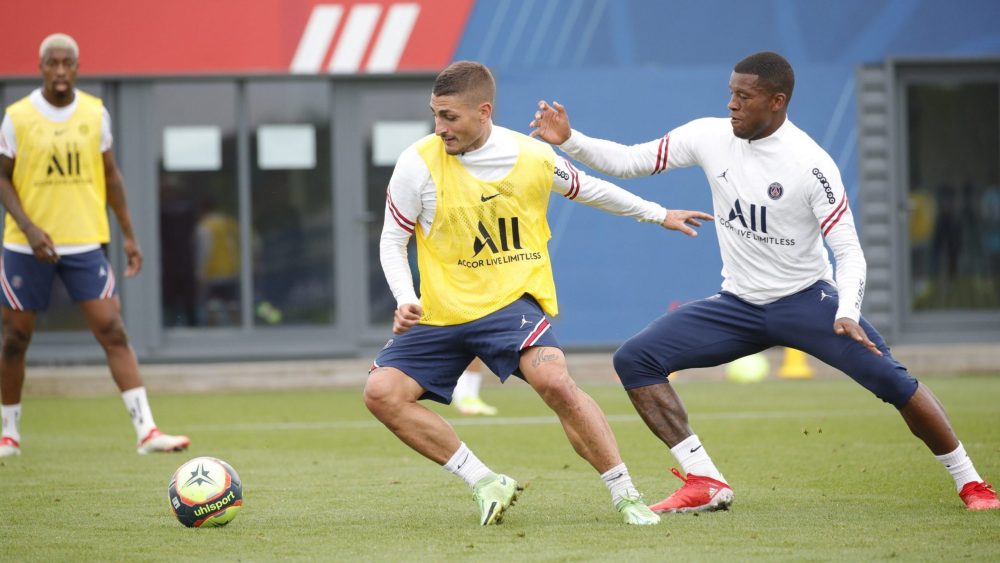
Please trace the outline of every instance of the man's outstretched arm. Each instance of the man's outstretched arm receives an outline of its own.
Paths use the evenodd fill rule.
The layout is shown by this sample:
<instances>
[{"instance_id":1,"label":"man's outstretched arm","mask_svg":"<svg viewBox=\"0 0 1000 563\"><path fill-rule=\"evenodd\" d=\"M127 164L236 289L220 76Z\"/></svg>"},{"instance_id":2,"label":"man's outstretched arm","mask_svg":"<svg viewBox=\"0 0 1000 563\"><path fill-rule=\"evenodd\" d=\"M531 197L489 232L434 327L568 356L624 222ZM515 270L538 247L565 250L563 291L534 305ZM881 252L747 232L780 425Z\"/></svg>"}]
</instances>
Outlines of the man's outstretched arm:
<instances>
[{"instance_id":1,"label":"man's outstretched arm","mask_svg":"<svg viewBox=\"0 0 1000 563\"><path fill-rule=\"evenodd\" d=\"M666 136L645 143L629 146L606 140L591 138L578 131L571 129L569 118L564 106L555 101L551 106L546 101L540 101L534 119L530 124L533 129L530 135L555 145L572 158L598 171L621 178L628 178L649 175L666 170L667 146L668 140Z\"/></svg>"},{"instance_id":2,"label":"man's outstretched arm","mask_svg":"<svg viewBox=\"0 0 1000 563\"><path fill-rule=\"evenodd\" d=\"M568 198L614 214L633 218L640 221L656 223L669 230L674 230L690 236L697 236L696 228L701 226L701 220L712 221L712 216L704 212L681 210L668 210L656 203L648 201L610 182L591 176L577 169L566 159L556 156L553 189Z\"/></svg>"}]
</instances>

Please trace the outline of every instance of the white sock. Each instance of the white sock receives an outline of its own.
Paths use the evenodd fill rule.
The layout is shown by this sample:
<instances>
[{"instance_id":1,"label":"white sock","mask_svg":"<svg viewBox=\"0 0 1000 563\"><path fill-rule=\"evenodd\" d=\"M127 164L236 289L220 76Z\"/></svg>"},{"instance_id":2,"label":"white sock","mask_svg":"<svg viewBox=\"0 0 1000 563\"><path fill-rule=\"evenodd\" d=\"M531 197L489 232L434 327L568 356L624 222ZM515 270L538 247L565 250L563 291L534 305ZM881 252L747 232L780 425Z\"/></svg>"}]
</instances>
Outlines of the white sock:
<instances>
[{"instance_id":1,"label":"white sock","mask_svg":"<svg viewBox=\"0 0 1000 563\"><path fill-rule=\"evenodd\" d=\"M611 494L612 498L612 504L615 505L624 498L636 499L641 497L633 484L627 468L625 464L621 463L600 475Z\"/></svg>"},{"instance_id":2,"label":"white sock","mask_svg":"<svg viewBox=\"0 0 1000 563\"><path fill-rule=\"evenodd\" d=\"M461 478L472 488L481 479L494 473L479 460L463 442L457 450L444 466L445 469Z\"/></svg>"},{"instance_id":3,"label":"white sock","mask_svg":"<svg viewBox=\"0 0 1000 563\"><path fill-rule=\"evenodd\" d=\"M711 460L697 435L693 434L669 450L680 464L685 474L692 474L708 477L726 483L725 479Z\"/></svg>"},{"instance_id":4,"label":"white sock","mask_svg":"<svg viewBox=\"0 0 1000 563\"><path fill-rule=\"evenodd\" d=\"M955 481L956 489L960 492L964 485L970 482L979 482L983 481L966 452L960 441L958 446L953 452L939 456L935 456L937 460L941 462L951 475Z\"/></svg>"},{"instance_id":5,"label":"white sock","mask_svg":"<svg viewBox=\"0 0 1000 563\"><path fill-rule=\"evenodd\" d=\"M156 425L151 412L147 397L145 388L140 386L123 392L122 397L128 412L131 418L139 440L143 440Z\"/></svg>"},{"instance_id":6,"label":"white sock","mask_svg":"<svg viewBox=\"0 0 1000 563\"><path fill-rule=\"evenodd\" d=\"M21 442L20 429L21 403L11 405L0 405L0 416L2 416L2 436L11 438L19 443Z\"/></svg>"},{"instance_id":7,"label":"white sock","mask_svg":"<svg viewBox=\"0 0 1000 563\"><path fill-rule=\"evenodd\" d=\"M471 371L465 370L457 382L453 395L453 399L458 400L465 398L473 398L479 396L482 379L482 374L477 371Z\"/></svg>"}]
</instances>

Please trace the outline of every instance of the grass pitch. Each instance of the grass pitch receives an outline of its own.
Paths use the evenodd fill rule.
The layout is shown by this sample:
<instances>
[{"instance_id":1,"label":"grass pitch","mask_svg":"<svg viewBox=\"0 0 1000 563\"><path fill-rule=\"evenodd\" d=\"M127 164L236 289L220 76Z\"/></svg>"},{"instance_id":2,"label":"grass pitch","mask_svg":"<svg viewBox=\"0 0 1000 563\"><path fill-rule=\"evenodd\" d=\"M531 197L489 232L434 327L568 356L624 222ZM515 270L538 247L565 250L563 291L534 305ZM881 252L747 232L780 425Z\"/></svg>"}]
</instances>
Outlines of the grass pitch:
<instances>
[{"instance_id":1,"label":"grass pitch","mask_svg":"<svg viewBox=\"0 0 1000 563\"><path fill-rule=\"evenodd\" d=\"M454 423L460 435L489 466L512 476L528 487L500 527L480 528L470 490L461 481L402 445L364 410L358 390L225 394L161 395L151 397L158 423L165 431L190 434L195 443L189 452L142 457L134 453L132 429L119 398L25 398L22 434L24 456L0 461L0 561L315 560L435 561L458 560L574 561L751 560L996 560L1000 551L1000 512L972 513L965 511L946 472L905 427L897 413L848 380L770 381L754 385L683 381L676 383L691 413L692 424L737 494L732 511L699 515L665 515L659 527L633 528L621 524L595 471L574 454L554 417L523 382L484 388L487 399L501 409L501 418L461 418L446 407L434 407ZM166 496L167 480L183 461L199 455L213 455L232 463L244 481L244 509L230 526L219 529L185 529L172 517ZM952 421L984 477L1000 485L1000 376L925 379L949 410ZM651 503L667 495L681 483L668 472L674 461L638 418L620 386L586 386L610 418L634 480Z\"/></svg>"}]
</instances>

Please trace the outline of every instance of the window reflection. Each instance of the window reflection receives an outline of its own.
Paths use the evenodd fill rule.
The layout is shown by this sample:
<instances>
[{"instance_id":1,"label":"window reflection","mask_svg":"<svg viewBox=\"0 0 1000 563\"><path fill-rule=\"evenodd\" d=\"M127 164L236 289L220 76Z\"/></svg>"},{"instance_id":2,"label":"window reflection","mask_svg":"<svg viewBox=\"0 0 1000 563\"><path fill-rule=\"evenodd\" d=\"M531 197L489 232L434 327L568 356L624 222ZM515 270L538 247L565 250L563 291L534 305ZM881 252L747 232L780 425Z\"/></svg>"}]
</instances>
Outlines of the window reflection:
<instances>
[{"instance_id":1,"label":"window reflection","mask_svg":"<svg viewBox=\"0 0 1000 563\"><path fill-rule=\"evenodd\" d=\"M152 107L156 108L153 128L159 147L159 174L162 311L163 324L167 327L239 326L240 322L240 246L236 154L236 85L229 83L175 83L165 82L152 85ZM197 142L215 142L212 148L222 159L186 158L182 147L174 146L178 134L191 136ZM180 152L166 153L175 149Z\"/></svg>"},{"instance_id":2,"label":"window reflection","mask_svg":"<svg viewBox=\"0 0 1000 563\"><path fill-rule=\"evenodd\" d=\"M331 324L335 320L333 273L332 199L330 157L330 117L328 85L320 82L300 81L250 83L247 87L247 100L250 119L252 164L251 193L253 244L254 323L258 326Z\"/></svg>"},{"instance_id":3,"label":"window reflection","mask_svg":"<svg viewBox=\"0 0 1000 563\"><path fill-rule=\"evenodd\" d=\"M383 222L386 190L395 165L395 158L387 157L384 140L376 147L376 132L390 131L397 137L393 145L396 153L434 129L427 105L430 87L424 85L404 87L397 85L390 89L372 89L362 100L362 130L366 136L365 166L367 208L372 218L368 225L368 245L369 319L372 324L391 323L396 304L385 280L379 257L379 243ZM417 273L415 239L411 238L408 250L411 267L415 278ZM413 137L406 140L398 139L401 134ZM414 280L419 294L419 280ZM418 123L426 123L423 128Z\"/></svg>"},{"instance_id":4,"label":"window reflection","mask_svg":"<svg viewBox=\"0 0 1000 563\"><path fill-rule=\"evenodd\" d=\"M1000 170L1000 89L996 83L943 84L910 85L908 89L909 161L910 165L909 224L913 311L925 311L956 309L1000 309Z\"/></svg>"}]
</instances>

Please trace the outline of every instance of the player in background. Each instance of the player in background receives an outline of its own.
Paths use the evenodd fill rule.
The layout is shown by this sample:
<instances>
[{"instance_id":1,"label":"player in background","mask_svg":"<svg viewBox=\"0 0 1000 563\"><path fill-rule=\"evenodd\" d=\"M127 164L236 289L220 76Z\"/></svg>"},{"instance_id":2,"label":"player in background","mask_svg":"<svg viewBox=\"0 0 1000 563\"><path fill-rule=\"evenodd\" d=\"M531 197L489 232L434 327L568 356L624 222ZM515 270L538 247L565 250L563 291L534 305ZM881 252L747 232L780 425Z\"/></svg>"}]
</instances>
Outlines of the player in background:
<instances>
[{"instance_id":1,"label":"player in background","mask_svg":"<svg viewBox=\"0 0 1000 563\"><path fill-rule=\"evenodd\" d=\"M647 143L629 146L591 138L571 129L564 107L540 102L531 134L558 146L571 157L595 169L619 177L635 177L696 165L702 167L711 188L724 277L721 293L684 305L656 320L621 346L614 356L614 366L633 403L650 429L668 446L686 474L683 486L667 499L650 507L658 513L726 509L734 499L732 490L689 425L686 410L665 374L683 369L718 365L779 345L803 350L844 372L881 399L897 408L913 434L922 440L953 477L959 495L970 510L1000 509L996 493L978 474L936 397L893 358L880 334L860 316L867 268L838 168L826 152L786 117L795 79L791 65L777 53L763 52L748 56L737 64L730 78L729 118L700 118ZM837 267L836 281L823 240L832 248Z\"/></svg>"},{"instance_id":2,"label":"player in background","mask_svg":"<svg viewBox=\"0 0 1000 563\"><path fill-rule=\"evenodd\" d=\"M459 378L453 391L453 405L462 415L478 415L493 416L498 413L498 409L482 400L480 393L484 366L482 360L477 358L471 362Z\"/></svg>"},{"instance_id":3,"label":"player in background","mask_svg":"<svg viewBox=\"0 0 1000 563\"><path fill-rule=\"evenodd\" d=\"M106 205L113 209L123 234L123 246L128 259L127 278L139 273L143 255L133 233L123 182L113 156L110 118L100 99L75 89L79 50L73 37L55 33L43 39L39 53L43 86L8 107L0 128L0 201L7 211L0 274L3 344L0 353L0 395L2 399L2 432L0 457L20 455L21 394L25 375L25 356L35 328L36 312L46 310L55 275L60 277L73 300L80 306L96 339L105 350L109 367L136 430L139 454L183 450L191 443L187 437L163 434L157 429L122 319L114 272L101 247L110 240Z\"/></svg>"},{"instance_id":4,"label":"player in background","mask_svg":"<svg viewBox=\"0 0 1000 563\"><path fill-rule=\"evenodd\" d=\"M555 288L547 245L550 235L546 214L551 192L618 214L694 235L699 218L711 219L706 213L667 210L608 183L579 173L545 144L492 123L496 84L489 70L478 62L458 61L441 72L435 80L430 101L436 130L402 152L390 179L380 249L382 268L397 303L392 330L397 336L377 355L363 393L367 408L404 443L465 481L473 490L482 526L498 523L519 492L516 480L491 470L461 440L446 420L417 401L428 399L448 404L461 372L478 356L503 381L513 373L523 378L556 413L575 451L596 469L611 493L613 504L626 524L652 525L660 519L647 508L631 480L606 417L592 398L577 387L568 372L565 357L552 332L548 316L558 314ZM418 300L407 255L407 242L415 233L421 294Z\"/></svg>"}]
</instances>

